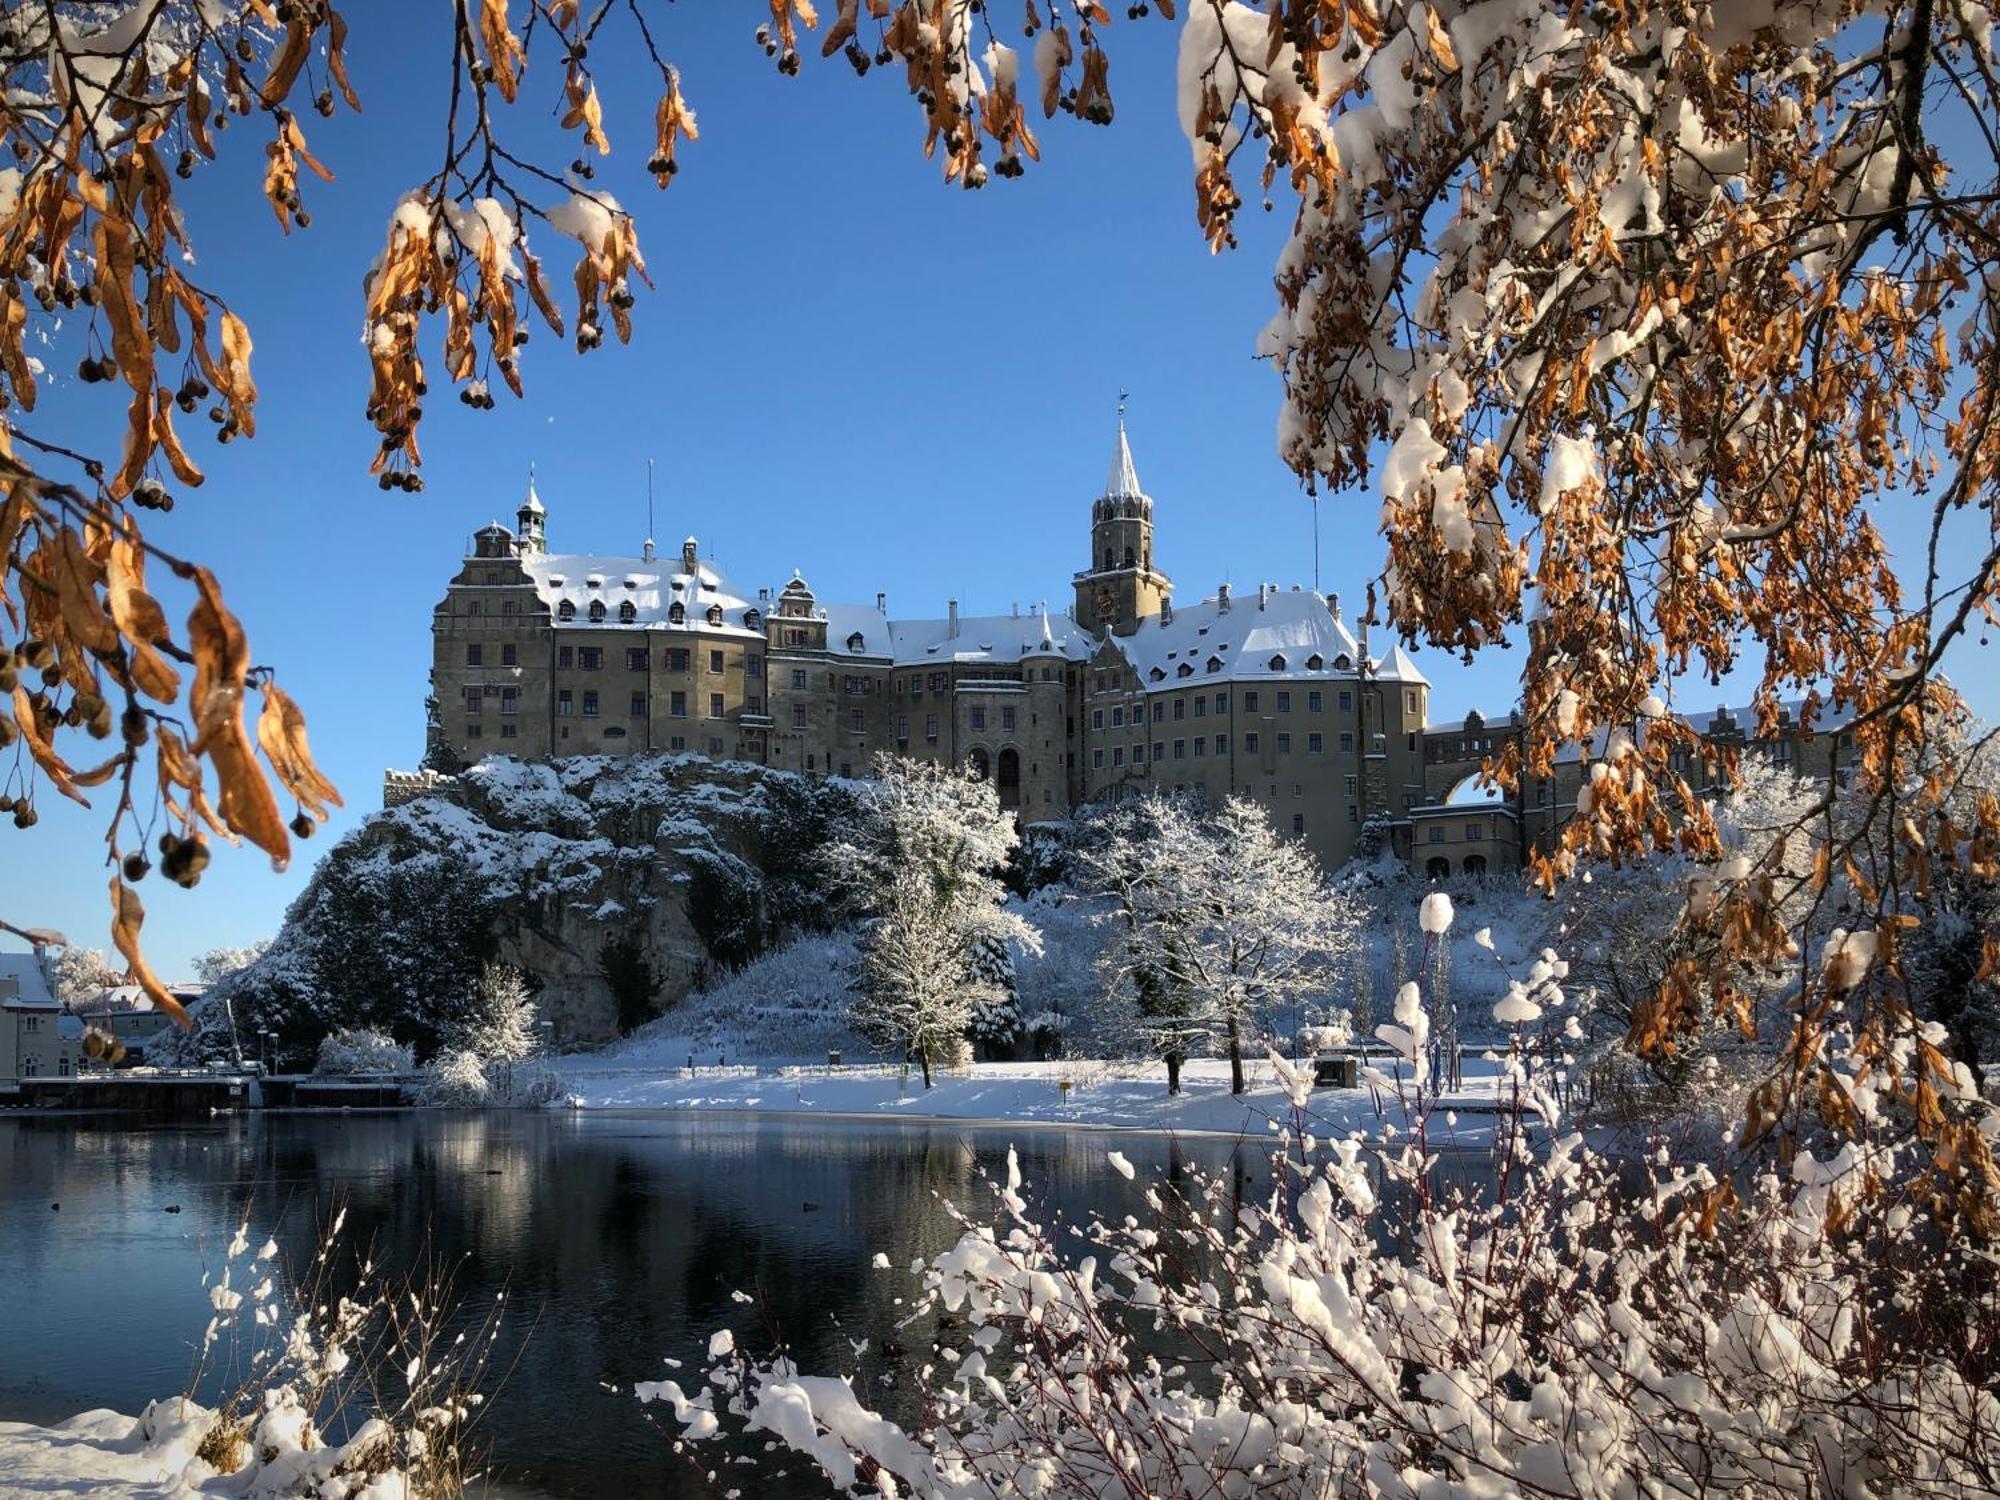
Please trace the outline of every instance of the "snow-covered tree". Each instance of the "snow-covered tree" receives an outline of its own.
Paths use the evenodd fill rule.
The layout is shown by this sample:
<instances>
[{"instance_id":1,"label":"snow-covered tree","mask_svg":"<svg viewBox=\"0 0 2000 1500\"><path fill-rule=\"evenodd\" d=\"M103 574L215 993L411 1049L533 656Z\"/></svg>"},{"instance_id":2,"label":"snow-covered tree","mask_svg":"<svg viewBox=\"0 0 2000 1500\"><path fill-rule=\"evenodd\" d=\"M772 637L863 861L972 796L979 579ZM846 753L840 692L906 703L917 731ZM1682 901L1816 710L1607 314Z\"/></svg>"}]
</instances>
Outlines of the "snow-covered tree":
<instances>
[{"instance_id":1,"label":"snow-covered tree","mask_svg":"<svg viewBox=\"0 0 2000 1500\"><path fill-rule=\"evenodd\" d=\"M195 977L205 985L211 985L250 966L268 950L271 945L269 938L249 945L208 949L194 959Z\"/></svg>"},{"instance_id":2,"label":"snow-covered tree","mask_svg":"<svg viewBox=\"0 0 2000 1500\"><path fill-rule=\"evenodd\" d=\"M970 771L884 756L861 794L861 818L851 834L828 848L825 859L869 918L852 1021L865 1036L898 1046L921 1062L927 1088L932 1082L932 1063L957 1057L977 1009L1002 1000L990 973L981 973L982 955L991 943L1036 944L1035 932L1008 906L1000 872L1017 843L1012 820L1001 811L993 785Z\"/></svg>"},{"instance_id":3,"label":"snow-covered tree","mask_svg":"<svg viewBox=\"0 0 2000 1500\"><path fill-rule=\"evenodd\" d=\"M323 1040L318 1050L313 1071L322 1075L345 1075L379 1073L407 1073L414 1067L411 1050L379 1031L367 1028L337 1030Z\"/></svg>"},{"instance_id":4,"label":"snow-covered tree","mask_svg":"<svg viewBox=\"0 0 2000 1500\"><path fill-rule=\"evenodd\" d=\"M1153 792L1111 823L1112 838L1078 854L1090 885L1117 901L1121 940L1112 953L1114 992L1123 998L1133 1031L1168 1065L1170 1091L1178 1091L1179 1064L1199 1042L1220 1039L1231 1064L1232 1092L1243 1092L1243 1048L1278 1005L1332 991L1339 960L1354 946L1356 926L1302 844L1277 836L1264 810L1246 798L1230 798L1210 813Z\"/></svg>"},{"instance_id":5,"label":"snow-covered tree","mask_svg":"<svg viewBox=\"0 0 2000 1500\"><path fill-rule=\"evenodd\" d=\"M975 948L969 974L973 996L969 1029L971 1039L985 1049L988 1056L1008 1056L1019 1043L1023 1032L1015 963L1007 940L997 933L983 937Z\"/></svg>"},{"instance_id":6,"label":"snow-covered tree","mask_svg":"<svg viewBox=\"0 0 2000 1500\"><path fill-rule=\"evenodd\" d=\"M454 1046L474 1053L488 1062L505 1066L524 1061L538 1050L537 1022L539 1009L532 999L526 977L517 967L495 963L483 964L452 1034Z\"/></svg>"},{"instance_id":7,"label":"snow-covered tree","mask_svg":"<svg viewBox=\"0 0 2000 1500\"><path fill-rule=\"evenodd\" d=\"M48 961L49 976L56 998L66 1006L75 1007L96 1001L105 991L122 983L121 974L102 950L85 947L65 946L52 951Z\"/></svg>"}]
</instances>

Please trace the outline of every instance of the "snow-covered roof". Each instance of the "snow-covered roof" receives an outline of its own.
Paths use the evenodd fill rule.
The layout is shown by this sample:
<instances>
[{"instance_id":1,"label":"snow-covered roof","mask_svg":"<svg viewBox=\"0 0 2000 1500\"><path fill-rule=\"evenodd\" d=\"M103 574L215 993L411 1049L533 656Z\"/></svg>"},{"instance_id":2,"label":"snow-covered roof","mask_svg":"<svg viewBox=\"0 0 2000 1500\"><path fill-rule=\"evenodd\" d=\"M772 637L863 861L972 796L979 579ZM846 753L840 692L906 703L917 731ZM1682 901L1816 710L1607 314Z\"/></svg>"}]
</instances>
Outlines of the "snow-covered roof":
<instances>
[{"instance_id":1,"label":"snow-covered roof","mask_svg":"<svg viewBox=\"0 0 2000 1500\"><path fill-rule=\"evenodd\" d=\"M1144 498L1133 460L1122 415L1119 419L1115 452L1109 471L1104 492L1104 498Z\"/></svg>"},{"instance_id":2,"label":"snow-covered roof","mask_svg":"<svg viewBox=\"0 0 2000 1500\"><path fill-rule=\"evenodd\" d=\"M1386 657L1376 659L1372 666L1372 675L1379 680L1402 682L1430 687L1429 682L1398 643L1393 646Z\"/></svg>"},{"instance_id":3,"label":"snow-covered roof","mask_svg":"<svg viewBox=\"0 0 2000 1500\"><path fill-rule=\"evenodd\" d=\"M1711 710L1688 713L1676 713L1672 716L1689 727L1697 736L1706 739L1720 729L1719 721L1727 719L1730 727L1753 741L1757 736L1756 714L1748 707L1733 711L1725 705ZM1591 735L1588 749L1573 740L1558 748L1555 759L1558 764L1575 764L1587 759L1599 759L1605 754L1614 730L1611 726L1599 726ZM1846 726L1852 716L1848 711L1835 712L1824 707L1815 720L1812 731L1813 736L1835 733ZM1799 716L1803 709L1803 700L1794 700L1780 706L1791 714L1790 737L1801 737ZM1615 731L1622 736L1625 732L1622 728Z\"/></svg>"},{"instance_id":4,"label":"snow-covered roof","mask_svg":"<svg viewBox=\"0 0 2000 1500\"><path fill-rule=\"evenodd\" d=\"M1311 590L1273 590L1232 599L1226 610L1217 596L1195 605L1173 608L1171 621L1163 614L1145 618L1132 635L1113 638L1146 686L1171 687L1186 677L1209 676L1249 680L1352 674L1361 651L1347 625L1332 615L1326 596Z\"/></svg>"},{"instance_id":5,"label":"snow-covered roof","mask_svg":"<svg viewBox=\"0 0 2000 1500\"><path fill-rule=\"evenodd\" d=\"M829 603L821 608L827 623L827 647L831 653L874 659L889 659L892 653L891 626L885 614L873 605ZM852 649L849 643L859 636L859 650Z\"/></svg>"},{"instance_id":6,"label":"snow-covered roof","mask_svg":"<svg viewBox=\"0 0 2000 1500\"><path fill-rule=\"evenodd\" d=\"M1505 795L1499 786L1486 782L1476 773L1463 778L1453 786L1444 799L1443 805L1452 808L1473 808L1505 805Z\"/></svg>"},{"instance_id":7,"label":"snow-covered roof","mask_svg":"<svg viewBox=\"0 0 2000 1500\"><path fill-rule=\"evenodd\" d=\"M541 554L519 559L540 597L554 615L563 601L575 608L575 618L563 624L635 628L672 624L670 612L675 601L685 605L685 626L762 637L762 628L746 624L746 612L758 607L739 595L710 562L699 562L693 574L684 571L681 561L587 554ZM589 620L589 605L602 600L606 612L602 622ZM708 625L708 611L719 604L723 613L720 627ZM621 605L630 602L634 607L632 620L621 620Z\"/></svg>"},{"instance_id":8,"label":"snow-covered roof","mask_svg":"<svg viewBox=\"0 0 2000 1500\"><path fill-rule=\"evenodd\" d=\"M895 662L899 665L952 662L1016 663L1030 655L1053 654L1079 661L1088 659L1097 644L1089 632L1068 616L1053 616L1042 610L1017 615L959 616L953 635L953 621L947 618L892 621L889 625ZM829 630L829 643L838 650L840 643Z\"/></svg>"},{"instance_id":9,"label":"snow-covered roof","mask_svg":"<svg viewBox=\"0 0 2000 1500\"><path fill-rule=\"evenodd\" d=\"M520 509L534 514L545 515L546 511L538 496L531 472L526 494Z\"/></svg>"},{"instance_id":10,"label":"snow-covered roof","mask_svg":"<svg viewBox=\"0 0 2000 1500\"><path fill-rule=\"evenodd\" d=\"M0 952L0 1008L15 1010L59 1010L60 1006L49 986L40 961L33 953Z\"/></svg>"}]
</instances>

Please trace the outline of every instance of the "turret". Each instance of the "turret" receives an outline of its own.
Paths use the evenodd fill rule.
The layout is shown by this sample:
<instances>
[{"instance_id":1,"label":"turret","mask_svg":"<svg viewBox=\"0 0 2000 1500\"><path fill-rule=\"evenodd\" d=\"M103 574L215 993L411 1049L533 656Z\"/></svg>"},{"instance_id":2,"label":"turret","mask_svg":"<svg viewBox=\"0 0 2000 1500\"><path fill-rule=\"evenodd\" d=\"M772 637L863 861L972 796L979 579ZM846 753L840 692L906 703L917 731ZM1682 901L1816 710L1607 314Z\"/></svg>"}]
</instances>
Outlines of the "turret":
<instances>
[{"instance_id":1,"label":"turret","mask_svg":"<svg viewBox=\"0 0 2000 1500\"><path fill-rule=\"evenodd\" d=\"M515 552L522 557L542 555L545 551L545 529L546 511L537 494L531 465L527 492L517 512L517 524L515 540Z\"/></svg>"},{"instance_id":2,"label":"turret","mask_svg":"<svg viewBox=\"0 0 2000 1500\"><path fill-rule=\"evenodd\" d=\"M1121 397L1115 450L1103 492L1092 505L1090 566L1075 575L1076 619L1093 632L1131 634L1144 618L1159 613L1160 603L1170 589L1170 582L1153 567L1153 502L1140 486L1123 418L1124 408Z\"/></svg>"}]
</instances>

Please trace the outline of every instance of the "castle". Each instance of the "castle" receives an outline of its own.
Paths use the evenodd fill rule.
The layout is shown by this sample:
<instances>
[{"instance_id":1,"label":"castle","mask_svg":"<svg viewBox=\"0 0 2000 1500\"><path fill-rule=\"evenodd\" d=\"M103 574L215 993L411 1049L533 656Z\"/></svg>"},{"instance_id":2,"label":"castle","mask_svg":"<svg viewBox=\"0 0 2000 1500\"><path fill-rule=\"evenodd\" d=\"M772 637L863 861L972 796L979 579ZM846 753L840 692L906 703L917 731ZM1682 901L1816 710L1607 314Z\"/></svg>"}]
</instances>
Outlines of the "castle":
<instances>
[{"instance_id":1,"label":"castle","mask_svg":"<svg viewBox=\"0 0 2000 1500\"><path fill-rule=\"evenodd\" d=\"M434 614L429 766L457 766L493 753L527 758L654 751L747 761L805 774L862 775L880 752L972 765L1025 824L1061 818L1082 805L1155 787L1251 797L1331 870L1355 854L1367 824L1384 832L1392 849L1433 878L1517 869L1526 846L1549 838L1572 811L1584 768L1579 754L1506 797L1477 783L1479 764L1519 727L1508 721L1429 722L1430 684L1400 645L1372 654L1344 620L1337 595L1265 584L1237 596L1226 582L1196 605L1175 606L1170 579L1155 565L1154 502L1141 488L1121 414L1110 473L1091 507L1088 565L1074 574L1071 610L964 616L953 599L937 618L891 618L883 593L870 604L823 603L797 571L781 588L739 592L690 536L666 559L648 539L638 557L548 552L546 511L531 482L512 531L496 522L482 528ZM1743 729L1720 710L1699 727L1743 744ZM413 789L391 777L390 799Z\"/></svg>"}]
</instances>

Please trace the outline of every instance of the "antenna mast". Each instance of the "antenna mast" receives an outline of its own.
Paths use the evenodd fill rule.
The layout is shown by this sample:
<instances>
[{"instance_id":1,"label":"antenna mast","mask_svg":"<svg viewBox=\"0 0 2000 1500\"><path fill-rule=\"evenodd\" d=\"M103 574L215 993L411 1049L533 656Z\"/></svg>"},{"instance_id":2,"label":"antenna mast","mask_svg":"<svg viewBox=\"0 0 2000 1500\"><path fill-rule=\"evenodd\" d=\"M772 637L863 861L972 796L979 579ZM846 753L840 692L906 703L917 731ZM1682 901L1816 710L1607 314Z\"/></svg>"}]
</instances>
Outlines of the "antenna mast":
<instances>
[{"instance_id":1,"label":"antenna mast","mask_svg":"<svg viewBox=\"0 0 2000 1500\"><path fill-rule=\"evenodd\" d=\"M648 516L647 535L650 539L655 535L654 518L654 460L649 457L647 461L648 477L647 493L648 507Z\"/></svg>"}]
</instances>

